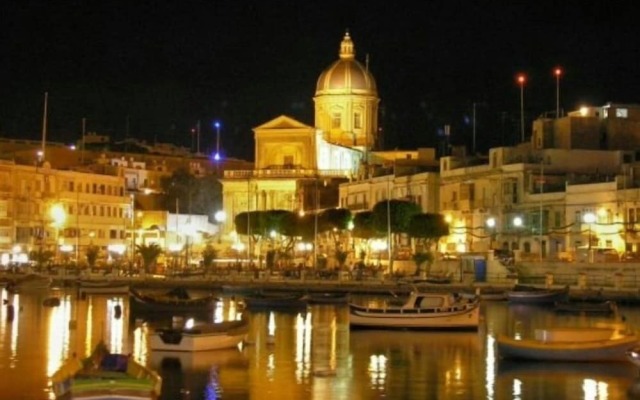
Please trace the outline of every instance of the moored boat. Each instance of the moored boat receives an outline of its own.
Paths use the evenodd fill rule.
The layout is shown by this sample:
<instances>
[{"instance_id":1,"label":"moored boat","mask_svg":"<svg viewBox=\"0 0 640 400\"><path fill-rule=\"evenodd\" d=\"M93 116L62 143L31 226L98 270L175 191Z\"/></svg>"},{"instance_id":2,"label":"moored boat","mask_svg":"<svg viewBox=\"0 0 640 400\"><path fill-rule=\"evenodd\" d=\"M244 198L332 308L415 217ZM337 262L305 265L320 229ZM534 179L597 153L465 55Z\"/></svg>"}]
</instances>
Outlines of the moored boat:
<instances>
[{"instance_id":1,"label":"moored boat","mask_svg":"<svg viewBox=\"0 0 640 400\"><path fill-rule=\"evenodd\" d=\"M82 294L129 294L129 287L128 283L115 280L79 280L77 284L78 284L78 291Z\"/></svg>"},{"instance_id":2,"label":"moored boat","mask_svg":"<svg viewBox=\"0 0 640 400\"><path fill-rule=\"evenodd\" d=\"M509 302L519 303L542 304L553 304L558 301L564 301L568 296L570 288L566 287L560 289L554 288L541 288L533 286L517 285L511 290L507 291L506 296Z\"/></svg>"},{"instance_id":3,"label":"moored boat","mask_svg":"<svg viewBox=\"0 0 640 400\"><path fill-rule=\"evenodd\" d=\"M315 305L322 304L347 304L349 301L349 294L345 293L321 292L323 293L309 293L302 298L309 304Z\"/></svg>"},{"instance_id":4,"label":"moored boat","mask_svg":"<svg viewBox=\"0 0 640 400\"><path fill-rule=\"evenodd\" d=\"M614 316L618 314L618 309L616 301L607 300L602 302L576 301L561 301L555 303L554 310L559 313L582 314L614 315Z\"/></svg>"},{"instance_id":5,"label":"moored boat","mask_svg":"<svg viewBox=\"0 0 640 400\"><path fill-rule=\"evenodd\" d=\"M369 307L352 303L349 304L349 318L351 327L372 328L455 329L477 329L479 325L480 302L478 297L464 297L456 293L442 292L438 293L420 292L413 290L404 304L378 307Z\"/></svg>"},{"instance_id":6,"label":"moored boat","mask_svg":"<svg viewBox=\"0 0 640 400\"><path fill-rule=\"evenodd\" d=\"M18 292L33 291L49 289L52 283L52 279L46 276L35 274L26 274L28 275L20 276L16 277L9 280L6 285L6 290L9 292Z\"/></svg>"},{"instance_id":7,"label":"moored boat","mask_svg":"<svg viewBox=\"0 0 640 400\"><path fill-rule=\"evenodd\" d=\"M163 312L196 311L200 310L205 311L212 307L217 299L213 293L198 297L191 297L185 289L181 288L177 288L162 294L143 293L131 287L129 291L131 299L131 306L135 311Z\"/></svg>"},{"instance_id":8,"label":"moored boat","mask_svg":"<svg viewBox=\"0 0 640 400\"><path fill-rule=\"evenodd\" d=\"M100 341L88 358L80 359L74 355L65 360L62 365L51 377L52 388L57 399L91 400L116 399L138 400L157 399L161 393L162 379L157 373L137 362L129 355L110 353L104 343Z\"/></svg>"},{"instance_id":9,"label":"moored boat","mask_svg":"<svg viewBox=\"0 0 640 400\"><path fill-rule=\"evenodd\" d=\"M255 294L244 296L244 302L247 309L255 311L276 309L279 310L297 310L306 308L307 304L302 295L298 294L278 293L259 293Z\"/></svg>"},{"instance_id":10,"label":"moored boat","mask_svg":"<svg viewBox=\"0 0 640 400\"><path fill-rule=\"evenodd\" d=\"M638 344L638 338L636 334L615 328L597 327L570 327L566 328L535 329L533 338L519 339L501 335L497 338L497 348L499 356L504 359L515 359L543 361L599 362L608 361L624 361L628 359L626 351Z\"/></svg>"},{"instance_id":11,"label":"moored boat","mask_svg":"<svg viewBox=\"0 0 640 400\"><path fill-rule=\"evenodd\" d=\"M248 332L248 321L245 319L215 323L197 324L192 326L180 328L163 328L155 329L149 336L149 349L154 350L191 352L223 349L235 347L245 339Z\"/></svg>"}]
</instances>

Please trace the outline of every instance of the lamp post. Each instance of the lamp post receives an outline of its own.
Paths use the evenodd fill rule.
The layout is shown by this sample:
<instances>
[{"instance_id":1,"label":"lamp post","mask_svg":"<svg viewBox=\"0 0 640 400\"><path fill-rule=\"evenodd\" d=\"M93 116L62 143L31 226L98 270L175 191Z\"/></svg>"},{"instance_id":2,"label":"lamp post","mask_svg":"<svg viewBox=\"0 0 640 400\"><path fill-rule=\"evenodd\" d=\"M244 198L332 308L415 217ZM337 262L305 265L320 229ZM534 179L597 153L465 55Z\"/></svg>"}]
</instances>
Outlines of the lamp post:
<instances>
[{"instance_id":1,"label":"lamp post","mask_svg":"<svg viewBox=\"0 0 640 400\"><path fill-rule=\"evenodd\" d=\"M589 212L585 214L584 213L583 220L585 223L589 224L588 243L588 249L589 253L591 252L592 242L592 225L596 220L596 215L593 213Z\"/></svg>"},{"instance_id":2,"label":"lamp post","mask_svg":"<svg viewBox=\"0 0 640 400\"><path fill-rule=\"evenodd\" d=\"M490 233L490 238L489 249L491 250L493 247L493 243L495 238L495 234L496 220L494 217L491 217L487 219L485 223Z\"/></svg>"},{"instance_id":3,"label":"lamp post","mask_svg":"<svg viewBox=\"0 0 640 400\"><path fill-rule=\"evenodd\" d=\"M521 138L521 142L524 142L525 138L524 129L524 84L526 80L525 75L520 73L517 77L517 81L520 87L520 112Z\"/></svg>"},{"instance_id":4,"label":"lamp post","mask_svg":"<svg viewBox=\"0 0 640 400\"><path fill-rule=\"evenodd\" d=\"M560 118L560 78L562 74L563 70L559 67L554 68L554 74L556 78L556 118Z\"/></svg>"},{"instance_id":5,"label":"lamp post","mask_svg":"<svg viewBox=\"0 0 640 400\"><path fill-rule=\"evenodd\" d=\"M517 244L517 250L520 250L520 230L523 224L523 219L519 216L515 216L513 219L513 226L514 226L516 230Z\"/></svg>"},{"instance_id":6,"label":"lamp post","mask_svg":"<svg viewBox=\"0 0 640 400\"><path fill-rule=\"evenodd\" d=\"M56 231L55 256L56 262L59 257L60 234L60 230L63 226L66 219L66 212L61 204L54 204L50 210L50 214L52 218L53 222L53 226L55 227Z\"/></svg>"},{"instance_id":7,"label":"lamp post","mask_svg":"<svg viewBox=\"0 0 640 400\"><path fill-rule=\"evenodd\" d=\"M219 154L220 148L220 131L221 125L219 121L214 121L214 126L216 130L216 152L214 156L215 161L219 161L220 159L220 152Z\"/></svg>"},{"instance_id":8,"label":"lamp post","mask_svg":"<svg viewBox=\"0 0 640 400\"><path fill-rule=\"evenodd\" d=\"M214 214L214 220L216 221L218 228L217 232L218 238L218 243L221 243L222 231L222 227L224 223L226 220L226 214L224 211L220 210Z\"/></svg>"}]
</instances>

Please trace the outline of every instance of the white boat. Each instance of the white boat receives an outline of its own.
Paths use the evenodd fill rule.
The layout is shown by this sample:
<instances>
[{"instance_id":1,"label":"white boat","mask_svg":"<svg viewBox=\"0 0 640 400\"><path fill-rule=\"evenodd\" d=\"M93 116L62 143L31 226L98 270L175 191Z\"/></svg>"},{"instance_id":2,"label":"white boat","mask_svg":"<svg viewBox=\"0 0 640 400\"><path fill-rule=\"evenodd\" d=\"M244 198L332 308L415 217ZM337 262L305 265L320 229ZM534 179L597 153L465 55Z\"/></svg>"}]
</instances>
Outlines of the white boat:
<instances>
[{"instance_id":1,"label":"white boat","mask_svg":"<svg viewBox=\"0 0 640 400\"><path fill-rule=\"evenodd\" d=\"M463 297L456 293L443 292L439 293L418 292L413 290L403 305L393 305L378 307L370 307L349 303L349 318L351 327L374 328L399 328L422 329L477 329L479 324L480 302L478 297Z\"/></svg>"},{"instance_id":2,"label":"white boat","mask_svg":"<svg viewBox=\"0 0 640 400\"><path fill-rule=\"evenodd\" d=\"M188 352L214 350L232 348L236 346L244 340L248 332L248 320L242 319L240 320L226 321L218 323L214 323L198 324L191 327L177 328L163 328L155 329L149 336L149 348L152 350Z\"/></svg>"},{"instance_id":3,"label":"white boat","mask_svg":"<svg viewBox=\"0 0 640 400\"><path fill-rule=\"evenodd\" d=\"M514 338L502 335L497 338L497 348L499 356L504 359L517 359L541 361L560 361L583 362L614 361L624 361L628 359L627 351L638 345L638 336L634 333L614 327L569 327L565 328L535 329L534 338Z\"/></svg>"}]
</instances>

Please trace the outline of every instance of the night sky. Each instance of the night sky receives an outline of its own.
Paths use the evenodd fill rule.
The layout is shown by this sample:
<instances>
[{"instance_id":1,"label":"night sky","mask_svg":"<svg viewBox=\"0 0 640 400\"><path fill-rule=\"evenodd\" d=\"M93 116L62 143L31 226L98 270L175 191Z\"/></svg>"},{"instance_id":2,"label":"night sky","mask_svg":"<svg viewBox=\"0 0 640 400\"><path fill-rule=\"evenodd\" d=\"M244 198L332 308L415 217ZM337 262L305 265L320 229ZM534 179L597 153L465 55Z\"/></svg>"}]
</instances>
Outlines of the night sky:
<instances>
[{"instance_id":1,"label":"night sky","mask_svg":"<svg viewBox=\"0 0 640 400\"><path fill-rule=\"evenodd\" d=\"M560 83L562 108L568 112L583 104L602 105L607 102L640 103L640 25L633 2L609 1L500 2L494 1L363 2L309 1L290 2L208 1L43 1L13 0L2 6L0 46L0 136L40 139L44 92L49 91L49 138L54 141L70 141L79 138L82 118L87 118L87 129L122 139L127 136L191 146L190 129L201 119L201 149L213 149L215 137L212 121L221 120L222 146L228 156L251 159L253 155L253 128L283 113L313 126L313 96L318 75L338 58L339 44L347 28L354 40L357 59L363 63L368 53L381 98L380 125L385 134L384 148L412 149L421 146L436 146L443 125L450 124L452 143L471 145L473 103L476 103L476 125L478 149L514 144L519 137L520 90L514 76L521 71L529 76L523 93L527 121L556 108L556 80L551 71L559 64L565 71Z\"/></svg>"}]
</instances>

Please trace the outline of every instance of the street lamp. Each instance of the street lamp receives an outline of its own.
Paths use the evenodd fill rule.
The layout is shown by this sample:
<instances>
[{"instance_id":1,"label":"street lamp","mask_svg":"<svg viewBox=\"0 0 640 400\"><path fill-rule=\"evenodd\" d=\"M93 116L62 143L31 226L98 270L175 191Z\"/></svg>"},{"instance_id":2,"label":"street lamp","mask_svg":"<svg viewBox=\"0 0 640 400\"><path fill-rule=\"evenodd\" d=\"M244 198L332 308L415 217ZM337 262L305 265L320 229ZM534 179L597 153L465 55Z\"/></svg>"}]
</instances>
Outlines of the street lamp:
<instances>
[{"instance_id":1,"label":"street lamp","mask_svg":"<svg viewBox=\"0 0 640 400\"><path fill-rule=\"evenodd\" d=\"M56 252L55 257L57 261L59 256L60 234L60 230L63 226L66 220L66 213L63 206L60 204L54 204L50 210L50 215L53 221L53 225L56 230L56 243L55 248Z\"/></svg>"},{"instance_id":2,"label":"street lamp","mask_svg":"<svg viewBox=\"0 0 640 400\"><path fill-rule=\"evenodd\" d=\"M560 78L562 74L563 70L559 67L554 68L554 74L556 78L556 118L560 118Z\"/></svg>"},{"instance_id":3,"label":"street lamp","mask_svg":"<svg viewBox=\"0 0 640 400\"><path fill-rule=\"evenodd\" d=\"M588 246L589 253L591 251L592 241L592 224L597 221L596 220L596 215L593 213L589 212L583 215L583 222L589 224Z\"/></svg>"},{"instance_id":4,"label":"street lamp","mask_svg":"<svg viewBox=\"0 0 640 400\"><path fill-rule=\"evenodd\" d=\"M214 126L216 130L216 152L214 156L215 161L219 161L220 159L220 152L219 154L220 146L220 129L221 125L219 121L214 121Z\"/></svg>"},{"instance_id":5,"label":"street lamp","mask_svg":"<svg viewBox=\"0 0 640 400\"><path fill-rule=\"evenodd\" d=\"M524 84L526 80L525 75L520 73L517 77L517 81L520 87L520 103L521 135L521 142L525 142L524 125Z\"/></svg>"},{"instance_id":6,"label":"street lamp","mask_svg":"<svg viewBox=\"0 0 640 400\"><path fill-rule=\"evenodd\" d=\"M520 249L520 228L522 227L523 223L523 219L519 216L515 216L513 219L513 226L514 226L516 230L517 242L517 247L519 251Z\"/></svg>"},{"instance_id":7,"label":"street lamp","mask_svg":"<svg viewBox=\"0 0 640 400\"><path fill-rule=\"evenodd\" d=\"M486 226L490 232L490 241L489 248L491 249L493 246L494 238L495 234L496 220L494 217L490 217L485 221Z\"/></svg>"},{"instance_id":8,"label":"street lamp","mask_svg":"<svg viewBox=\"0 0 640 400\"><path fill-rule=\"evenodd\" d=\"M226 212L221 210L219 211L218 211L214 214L214 218L218 226L217 228L218 242L219 243L221 243L222 230L221 227L224 223L226 220Z\"/></svg>"}]
</instances>

